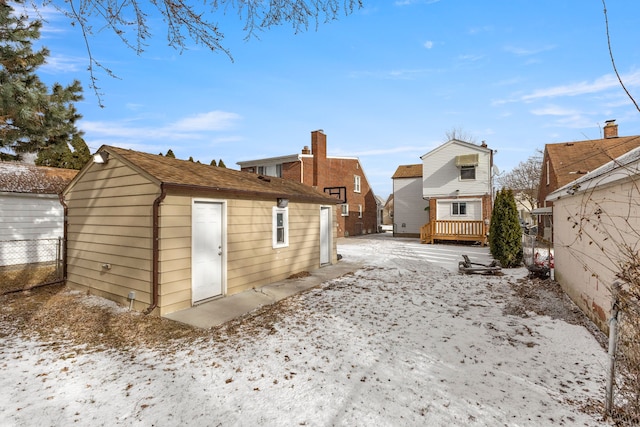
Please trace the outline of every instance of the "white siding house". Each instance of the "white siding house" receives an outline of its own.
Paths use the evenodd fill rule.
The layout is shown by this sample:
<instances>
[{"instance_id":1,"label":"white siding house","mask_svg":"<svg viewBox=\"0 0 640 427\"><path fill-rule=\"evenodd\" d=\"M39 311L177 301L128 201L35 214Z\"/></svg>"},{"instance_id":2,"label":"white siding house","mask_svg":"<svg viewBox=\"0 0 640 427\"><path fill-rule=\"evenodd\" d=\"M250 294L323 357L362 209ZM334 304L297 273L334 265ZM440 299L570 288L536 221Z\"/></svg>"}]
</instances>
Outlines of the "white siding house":
<instances>
[{"instance_id":1,"label":"white siding house","mask_svg":"<svg viewBox=\"0 0 640 427\"><path fill-rule=\"evenodd\" d=\"M478 145L453 139L420 157L423 163L416 165L400 166L393 177L394 185L394 227L395 235L420 237L423 242L432 243L437 240L474 241L485 243L492 209L493 181L493 150L489 149L486 144Z\"/></svg>"},{"instance_id":2,"label":"white siding house","mask_svg":"<svg viewBox=\"0 0 640 427\"><path fill-rule=\"evenodd\" d=\"M435 198L444 198L485 195L492 195L492 150L486 147L456 140L452 140L421 156L423 163L423 195L424 199Z\"/></svg>"},{"instance_id":3,"label":"white siding house","mask_svg":"<svg viewBox=\"0 0 640 427\"><path fill-rule=\"evenodd\" d=\"M546 201L553 202L553 238L554 244L555 278L570 297L600 328L606 331L612 303L611 288L618 276L629 262L633 262L640 248L640 148L636 148L556 190L547 196Z\"/></svg>"},{"instance_id":4,"label":"white siding house","mask_svg":"<svg viewBox=\"0 0 640 427\"><path fill-rule=\"evenodd\" d=\"M78 172L74 170L44 167L13 162L0 162L0 266L24 264L55 260L57 244L55 240L63 237L63 227L64 211L58 195ZM54 241L48 245L44 239Z\"/></svg>"}]
</instances>

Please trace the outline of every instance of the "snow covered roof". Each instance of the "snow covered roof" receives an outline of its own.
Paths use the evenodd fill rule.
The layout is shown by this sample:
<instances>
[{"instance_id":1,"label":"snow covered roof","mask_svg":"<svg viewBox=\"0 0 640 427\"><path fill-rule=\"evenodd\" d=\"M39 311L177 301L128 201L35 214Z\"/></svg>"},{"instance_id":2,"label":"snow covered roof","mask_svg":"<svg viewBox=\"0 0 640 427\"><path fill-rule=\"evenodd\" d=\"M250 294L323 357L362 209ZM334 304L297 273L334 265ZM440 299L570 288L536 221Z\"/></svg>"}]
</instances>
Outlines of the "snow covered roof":
<instances>
[{"instance_id":1,"label":"snow covered roof","mask_svg":"<svg viewBox=\"0 0 640 427\"><path fill-rule=\"evenodd\" d=\"M0 162L0 192L26 193L43 194L56 194L61 193L68 183L78 174L78 170L37 166L30 164L11 162Z\"/></svg>"}]
</instances>

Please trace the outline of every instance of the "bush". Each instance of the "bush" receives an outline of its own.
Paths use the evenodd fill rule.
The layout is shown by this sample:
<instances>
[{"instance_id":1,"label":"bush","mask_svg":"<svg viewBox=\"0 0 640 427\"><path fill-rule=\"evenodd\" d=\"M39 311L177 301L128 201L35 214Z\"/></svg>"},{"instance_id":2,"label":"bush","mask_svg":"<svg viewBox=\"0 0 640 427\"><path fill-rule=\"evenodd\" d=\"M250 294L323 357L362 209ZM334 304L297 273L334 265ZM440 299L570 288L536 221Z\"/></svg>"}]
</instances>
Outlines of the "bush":
<instances>
[{"instance_id":1,"label":"bush","mask_svg":"<svg viewBox=\"0 0 640 427\"><path fill-rule=\"evenodd\" d=\"M519 220L518 213L513 192L509 189L504 189L499 191L496 197L490 225L489 236L489 245L492 256L500 262L502 266L508 268L520 266L522 263L523 254L522 245L522 232Z\"/></svg>"}]
</instances>

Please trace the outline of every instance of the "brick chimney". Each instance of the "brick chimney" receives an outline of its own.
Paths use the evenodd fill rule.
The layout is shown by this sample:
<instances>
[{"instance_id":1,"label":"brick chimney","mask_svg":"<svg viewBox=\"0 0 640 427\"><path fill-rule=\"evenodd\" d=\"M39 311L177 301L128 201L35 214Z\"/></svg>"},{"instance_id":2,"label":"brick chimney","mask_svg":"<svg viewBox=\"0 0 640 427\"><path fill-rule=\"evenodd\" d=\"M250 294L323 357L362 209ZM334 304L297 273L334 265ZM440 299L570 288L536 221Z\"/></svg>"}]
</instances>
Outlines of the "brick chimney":
<instances>
[{"instance_id":1,"label":"brick chimney","mask_svg":"<svg viewBox=\"0 0 640 427\"><path fill-rule=\"evenodd\" d=\"M611 120L608 120L604 123L606 123L604 127L604 138L606 139L613 138L617 138L618 136L618 126L619 125L615 124L615 119Z\"/></svg>"},{"instance_id":2,"label":"brick chimney","mask_svg":"<svg viewBox=\"0 0 640 427\"><path fill-rule=\"evenodd\" d=\"M309 146L304 146L302 150L302 154L304 155L308 155L312 153L311 152Z\"/></svg>"},{"instance_id":3,"label":"brick chimney","mask_svg":"<svg viewBox=\"0 0 640 427\"><path fill-rule=\"evenodd\" d=\"M319 186L319 176L326 163L327 152L326 145L326 136L321 129L320 130L312 131L311 134L311 148L313 156L313 186Z\"/></svg>"}]
</instances>

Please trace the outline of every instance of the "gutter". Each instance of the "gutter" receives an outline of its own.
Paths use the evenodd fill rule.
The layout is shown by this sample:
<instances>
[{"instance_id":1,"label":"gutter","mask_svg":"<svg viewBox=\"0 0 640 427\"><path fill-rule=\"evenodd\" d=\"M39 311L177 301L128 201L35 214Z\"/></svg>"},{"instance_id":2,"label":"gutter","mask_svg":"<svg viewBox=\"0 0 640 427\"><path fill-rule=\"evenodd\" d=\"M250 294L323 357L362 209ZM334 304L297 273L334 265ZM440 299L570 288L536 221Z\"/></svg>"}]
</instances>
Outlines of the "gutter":
<instances>
[{"instance_id":1,"label":"gutter","mask_svg":"<svg viewBox=\"0 0 640 427\"><path fill-rule=\"evenodd\" d=\"M153 310L157 308L159 301L159 206L166 196L166 189L163 182L160 185L160 195L154 200L153 207L153 214L152 259L152 285L151 292L152 300L151 304L144 312L144 314L150 314Z\"/></svg>"},{"instance_id":2,"label":"gutter","mask_svg":"<svg viewBox=\"0 0 640 427\"><path fill-rule=\"evenodd\" d=\"M67 277L67 251L68 217L68 207L65 202L63 194L59 192L58 197L60 202L63 208L63 245L62 249L63 257L63 272L61 282L66 283Z\"/></svg>"},{"instance_id":3,"label":"gutter","mask_svg":"<svg viewBox=\"0 0 640 427\"><path fill-rule=\"evenodd\" d=\"M164 191L168 190L189 191L195 194L209 195L213 192L220 194L249 199L267 199L286 198L293 202L300 202L324 204L340 203L340 201L330 196L323 196L322 193L318 195L293 195L285 193L270 193L259 191L231 189L220 187L204 187L199 185L187 184L163 183Z\"/></svg>"}]
</instances>

